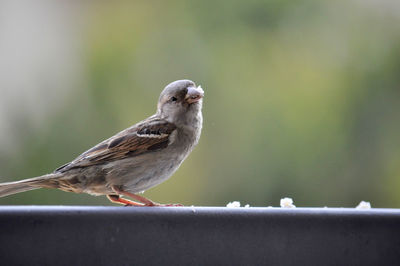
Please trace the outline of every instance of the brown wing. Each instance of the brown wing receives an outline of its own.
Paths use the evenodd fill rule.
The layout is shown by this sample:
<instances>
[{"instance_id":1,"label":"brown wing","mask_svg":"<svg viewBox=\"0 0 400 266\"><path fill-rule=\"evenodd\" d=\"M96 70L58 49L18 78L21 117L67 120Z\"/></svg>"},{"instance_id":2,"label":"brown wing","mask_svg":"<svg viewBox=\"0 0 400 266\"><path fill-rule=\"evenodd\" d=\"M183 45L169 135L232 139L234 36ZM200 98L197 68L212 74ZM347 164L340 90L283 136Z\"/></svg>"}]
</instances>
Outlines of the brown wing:
<instances>
[{"instance_id":1,"label":"brown wing","mask_svg":"<svg viewBox=\"0 0 400 266\"><path fill-rule=\"evenodd\" d=\"M118 160L161 149L166 148L169 142L169 138L172 132L176 129L175 125L164 120L153 118L133 126L102 142L82 154L70 163L60 167L55 171L63 172L73 168L85 167L87 166L107 163L111 161Z\"/></svg>"}]
</instances>

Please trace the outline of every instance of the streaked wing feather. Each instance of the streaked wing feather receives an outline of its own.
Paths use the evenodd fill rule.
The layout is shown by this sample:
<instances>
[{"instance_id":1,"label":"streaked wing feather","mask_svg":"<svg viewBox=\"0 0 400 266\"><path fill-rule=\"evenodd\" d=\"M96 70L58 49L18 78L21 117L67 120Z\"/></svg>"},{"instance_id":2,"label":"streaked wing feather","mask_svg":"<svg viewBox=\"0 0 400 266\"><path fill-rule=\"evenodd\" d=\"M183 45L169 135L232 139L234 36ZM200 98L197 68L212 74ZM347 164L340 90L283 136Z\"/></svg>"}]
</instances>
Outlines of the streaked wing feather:
<instances>
[{"instance_id":1,"label":"streaked wing feather","mask_svg":"<svg viewBox=\"0 0 400 266\"><path fill-rule=\"evenodd\" d=\"M102 142L80 155L72 162L57 169L56 171L64 171L72 168L81 167L106 163L111 161L118 160L165 148L168 146L169 138L170 134L176 129L175 125L164 120L158 119L154 119L142 122L129 128Z\"/></svg>"}]
</instances>

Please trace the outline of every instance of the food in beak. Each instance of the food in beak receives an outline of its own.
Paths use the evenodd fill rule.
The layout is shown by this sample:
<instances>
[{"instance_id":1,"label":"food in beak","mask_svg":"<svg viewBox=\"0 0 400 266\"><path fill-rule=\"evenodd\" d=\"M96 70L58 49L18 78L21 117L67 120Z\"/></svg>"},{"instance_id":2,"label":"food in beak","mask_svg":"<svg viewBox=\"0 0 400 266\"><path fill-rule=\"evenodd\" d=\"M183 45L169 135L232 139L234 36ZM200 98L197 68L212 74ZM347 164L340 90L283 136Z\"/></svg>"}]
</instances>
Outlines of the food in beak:
<instances>
[{"instance_id":1,"label":"food in beak","mask_svg":"<svg viewBox=\"0 0 400 266\"><path fill-rule=\"evenodd\" d=\"M189 87L186 95L185 100L190 104L197 102L204 96L204 92L200 85L199 87Z\"/></svg>"}]
</instances>

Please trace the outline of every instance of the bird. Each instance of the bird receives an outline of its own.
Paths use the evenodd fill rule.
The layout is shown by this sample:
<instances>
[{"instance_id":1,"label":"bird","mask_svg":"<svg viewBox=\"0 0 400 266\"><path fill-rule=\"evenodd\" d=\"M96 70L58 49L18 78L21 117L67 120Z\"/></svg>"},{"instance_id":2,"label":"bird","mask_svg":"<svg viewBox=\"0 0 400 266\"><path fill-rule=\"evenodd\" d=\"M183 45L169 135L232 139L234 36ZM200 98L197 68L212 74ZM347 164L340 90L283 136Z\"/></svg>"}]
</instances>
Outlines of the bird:
<instances>
[{"instance_id":1,"label":"bird","mask_svg":"<svg viewBox=\"0 0 400 266\"><path fill-rule=\"evenodd\" d=\"M54 188L69 192L90 194L95 196L104 195L112 202L122 204L126 206L183 206L179 204L163 204L157 203L139 194L165 181L176 171L198 143L200 138L203 123L202 106L204 91L201 86L197 86L193 81L185 79L175 81L167 85L160 94L155 114L101 142L80 155L72 161L58 168L51 173L36 177L13 182L0 183L0 197L40 188Z\"/></svg>"}]
</instances>

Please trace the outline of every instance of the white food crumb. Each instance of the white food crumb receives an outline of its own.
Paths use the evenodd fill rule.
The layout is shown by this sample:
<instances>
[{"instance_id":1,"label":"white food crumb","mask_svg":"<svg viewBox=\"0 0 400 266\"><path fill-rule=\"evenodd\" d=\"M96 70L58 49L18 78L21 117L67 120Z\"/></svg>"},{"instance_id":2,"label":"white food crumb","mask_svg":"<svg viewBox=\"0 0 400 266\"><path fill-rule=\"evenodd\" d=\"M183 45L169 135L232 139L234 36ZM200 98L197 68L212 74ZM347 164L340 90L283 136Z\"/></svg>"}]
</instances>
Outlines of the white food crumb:
<instances>
[{"instance_id":1,"label":"white food crumb","mask_svg":"<svg viewBox=\"0 0 400 266\"><path fill-rule=\"evenodd\" d=\"M229 202L226 206L226 207L231 208L239 208L240 206L240 202L238 201L232 201L234 202Z\"/></svg>"},{"instance_id":2,"label":"white food crumb","mask_svg":"<svg viewBox=\"0 0 400 266\"><path fill-rule=\"evenodd\" d=\"M243 207L248 208L250 208L250 206L251 205L247 204Z\"/></svg>"},{"instance_id":3,"label":"white food crumb","mask_svg":"<svg viewBox=\"0 0 400 266\"><path fill-rule=\"evenodd\" d=\"M286 197L280 200L280 204L281 208L296 208L295 204L294 206L293 203L293 199L291 198Z\"/></svg>"},{"instance_id":4,"label":"white food crumb","mask_svg":"<svg viewBox=\"0 0 400 266\"><path fill-rule=\"evenodd\" d=\"M361 201L356 208L357 209L371 209L371 205L370 202L362 201Z\"/></svg>"}]
</instances>

